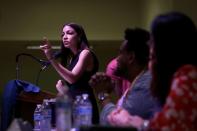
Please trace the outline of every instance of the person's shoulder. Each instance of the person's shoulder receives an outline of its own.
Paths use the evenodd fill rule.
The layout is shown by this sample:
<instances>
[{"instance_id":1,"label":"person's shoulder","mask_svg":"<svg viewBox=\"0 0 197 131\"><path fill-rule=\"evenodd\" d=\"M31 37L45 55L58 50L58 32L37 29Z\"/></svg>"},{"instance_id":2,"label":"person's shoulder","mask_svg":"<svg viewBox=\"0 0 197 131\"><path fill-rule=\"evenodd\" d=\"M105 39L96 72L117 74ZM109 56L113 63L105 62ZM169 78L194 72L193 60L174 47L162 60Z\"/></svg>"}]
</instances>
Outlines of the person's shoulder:
<instances>
[{"instance_id":1,"label":"person's shoulder","mask_svg":"<svg viewBox=\"0 0 197 131\"><path fill-rule=\"evenodd\" d=\"M150 71L149 70L145 70L141 77L140 76L140 80L145 82L145 83L151 80L152 76Z\"/></svg>"},{"instance_id":2,"label":"person's shoulder","mask_svg":"<svg viewBox=\"0 0 197 131\"><path fill-rule=\"evenodd\" d=\"M188 70L189 71L193 70L197 70L197 65L186 64L188 65L184 65L178 69L181 70Z\"/></svg>"},{"instance_id":3,"label":"person's shoulder","mask_svg":"<svg viewBox=\"0 0 197 131\"><path fill-rule=\"evenodd\" d=\"M98 63L98 59L94 52L89 49L83 49L80 53L79 57L83 59L89 60L93 59L93 60L96 66L97 65L98 67L99 61Z\"/></svg>"},{"instance_id":4,"label":"person's shoulder","mask_svg":"<svg viewBox=\"0 0 197 131\"><path fill-rule=\"evenodd\" d=\"M90 49L86 48L88 49L85 49L81 50L81 53L91 53Z\"/></svg>"},{"instance_id":5,"label":"person's shoulder","mask_svg":"<svg viewBox=\"0 0 197 131\"><path fill-rule=\"evenodd\" d=\"M152 79L150 71L146 70L139 78L136 82L134 86L137 87L138 87L139 90L149 90L150 87L151 77Z\"/></svg>"},{"instance_id":6,"label":"person's shoulder","mask_svg":"<svg viewBox=\"0 0 197 131\"><path fill-rule=\"evenodd\" d=\"M179 69L178 68L174 75L175 80L177 78L186 78L186 77L190 79L195 79L197 82L197 66L195 65L188 64L186 65L181 66Z\"/></svg>"},{"instance_id":7,"label":"person's shoulder","mask_svg":"<svg viewBox=\"0 0 197 131\"><path fill-rule=\"evenodd\" d=\"M92 49L86 48L80 51L82 52L79 53L84 54L89 54L93 56L96 56L94 52L95 51L90 50Z\"/></svg>"},{"instance_id":8,"label":"person's shoulder","mask_svg":"<svg viewBox=\"0 0 197 131\"><path fill-rule=\"evenodd\" d=\"M107 65L106 69L106 73L110 75L113 75L115 71L117 68L117 62L116 58L112 59Z\"/></svg>"},{"instance_id":9,"label":"person's shoulder","mask_svg":"<svg viewBox=\"0 0 197 131\"><path fill-rule=\"evenodd\" d=\"M175 76L184 74L188 74L193 73L197 74L197 66L195 65L188 64L186 65L181 66L177 71L176 70Z\"/></svg>"},{"instance_id":10,"label":"person's shoulder","mask_svg":"<svg viewBox=\"0 0 197 131\"><path fill-rule=\"evenodd\" d=\"M116 66L117 64L117 58L113 58L110 62L109 60L108 66Z\"/></svg>"},{"instance_id":11,"label":"person's shoulder","mask_svg":"<svg viewBox=\"0 0 197 131\"><path fill-rule=\"evenodd\" d=\"M141 76L148 77L152 77L151 72L151 71L147 69L148 70L145 70L144 74Z\"/></svg>"},{"instance_id":12,"label":"person's shoulder","mask_svg":"<svg viewBox=\"0 0 197 131\"><path fill-rule=\"evenodd\" d=\"M91 51L88 49L84 49L82 50L81 50L79 55L82 56L91 56Z\"/></svg>"}]
</instances>

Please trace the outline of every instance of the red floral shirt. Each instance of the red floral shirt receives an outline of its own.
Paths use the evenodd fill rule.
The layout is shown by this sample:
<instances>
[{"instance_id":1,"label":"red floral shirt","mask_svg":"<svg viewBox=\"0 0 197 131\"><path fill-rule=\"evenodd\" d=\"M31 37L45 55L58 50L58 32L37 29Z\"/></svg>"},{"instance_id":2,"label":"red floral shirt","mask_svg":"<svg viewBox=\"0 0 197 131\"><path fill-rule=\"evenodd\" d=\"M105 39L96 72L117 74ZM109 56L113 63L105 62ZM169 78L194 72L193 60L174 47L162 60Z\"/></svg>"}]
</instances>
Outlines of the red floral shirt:
<instances>
[{"instance_id":1,"label":"red floral shirt","mask_svg":"<svg viewBox=\"0 0 197 131\"><path fill-rule=\"evenodd\" d=\"M186 65L182 67L176 72L172 82L170 94L169 95L162 111L157 114L156 115L151 121L150 124L151 129L155 130L170 131L197 131L197 67L190 65Z\"/></svg>"}]
</instances>

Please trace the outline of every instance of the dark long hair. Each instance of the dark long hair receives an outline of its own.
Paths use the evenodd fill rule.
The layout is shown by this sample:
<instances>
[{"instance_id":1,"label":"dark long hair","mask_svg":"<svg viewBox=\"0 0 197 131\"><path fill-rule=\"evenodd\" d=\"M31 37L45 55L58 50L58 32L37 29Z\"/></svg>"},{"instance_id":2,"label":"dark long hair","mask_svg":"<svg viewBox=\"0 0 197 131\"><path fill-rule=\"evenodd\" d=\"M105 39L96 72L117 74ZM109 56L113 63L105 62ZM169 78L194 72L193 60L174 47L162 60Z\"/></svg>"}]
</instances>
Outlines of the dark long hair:
<instances>
[{"instance_id":1,"label":"dark long hair","mask_svg":"<svg viewBox=\"0 0 197 131\"><path fill-rule=\"evenodd\" d=\"M153 21L151 28L151 32L153 37L153 41L151 46L153 49L153 53L154 57L153 59L154 63L152 68L153 74L153 78L151 88L153 95L155 96L164 104L167 96L169 93L171 85L172 78L175 72L182 66L186 64L189 64L196 65L197 61L196 57L197 55L197 51L195 47L197 43L197 37L196 28L194 24L190 18L184 14L177 12L169 12L171 13L162 14L156 17Z\"/></svg>"},{"instance_id":2,"label":"dark long hair","mask_svg":"<svg viewBox=\"0 0 197 131\"><path fill-rule=\"evenodd\" d=\"M78 44L77 47L79 51L84 49L85 48L89 48L89 43L86 36L85 32L82 26L75 23L66 23L68 24L64 24L63 27L68 26L69 26L74 29L79 37L79 39L80 39ZM65 48L63 42L61 45L61 54L60 52L61 63L63 66L67 66L68 63L73 55L70 49L69 48Z\"/></svg>"}]
</instances>

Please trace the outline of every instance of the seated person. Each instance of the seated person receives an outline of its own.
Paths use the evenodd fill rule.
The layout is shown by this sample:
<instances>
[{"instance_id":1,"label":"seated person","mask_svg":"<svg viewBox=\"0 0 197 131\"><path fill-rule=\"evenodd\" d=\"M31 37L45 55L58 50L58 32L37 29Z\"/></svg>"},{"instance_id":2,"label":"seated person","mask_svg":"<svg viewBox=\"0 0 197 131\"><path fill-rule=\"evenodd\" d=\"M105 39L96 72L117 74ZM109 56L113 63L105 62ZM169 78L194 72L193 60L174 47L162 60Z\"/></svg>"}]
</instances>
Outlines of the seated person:
<instances>
[{"instance_id":1,"label":"seated person","mask_svg":"<svg viewBox=\"0 0 197 131\"><path fill-rule=\"evenodd\" d=\"M131 82L127 80L122 77L120 77L117 71L117 58L118 57L114 58L108 63L106 70L106 74L111 77L112 83L114 84L114 88L116 93L120 98L121 96L124 92L125 92L128 87L130 87L131 83Z\"/></svg>"},{"instance_id":2,"label":"seated person","mask_svg":"<svg viewBox=\"0 0 197 131\"><path fill-rule=\"evenodd\" d=\"M100 114L100 124L104 125L109 124L107 117L112 111L117 109L121 107L127 110L130 114L134 115L138 115L145 119L151 119L155 112L157 112L160 108L160 104L157 100L153 98L150 92L150 86L151 76L150 71L147 70L147 66L149 53L147 42L149 39L149 33L142 29L137 28L133 29L127 29L125 32L125 39L120 48L120 52L117 58L117 73L122 77L127 80L131 82L131 86L126 90L119 100L115 106L113 103L111 103L109 95L108 95L113 88L110 77L104 73L97 73L91 78L90 83L95 91L95 92L99 97L100 103L103 108Z\"/></svg>"}]
</instances>

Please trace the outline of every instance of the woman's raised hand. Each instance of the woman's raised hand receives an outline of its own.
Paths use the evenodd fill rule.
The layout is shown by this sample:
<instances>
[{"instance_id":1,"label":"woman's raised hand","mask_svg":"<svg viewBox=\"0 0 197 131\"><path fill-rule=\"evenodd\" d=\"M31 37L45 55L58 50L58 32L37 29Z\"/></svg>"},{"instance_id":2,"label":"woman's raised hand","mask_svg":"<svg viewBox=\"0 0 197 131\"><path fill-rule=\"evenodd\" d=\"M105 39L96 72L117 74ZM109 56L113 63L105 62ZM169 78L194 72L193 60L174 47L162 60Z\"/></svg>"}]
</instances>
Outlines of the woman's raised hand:
<instances>
[{"instance_id":1,"label":"woman's raised hand","mask_svg":"<svg viewBox=\"0 0 197 131\"><path fill-rule=\"evenodd\" d=\"M44 37L43 40L42 45L40 45L40 47L44 52L47 58L50 60L52 59L52 53L53 55L52 51L52 48L50 43L46 37Z\"/></svg>"}]
</instances>

